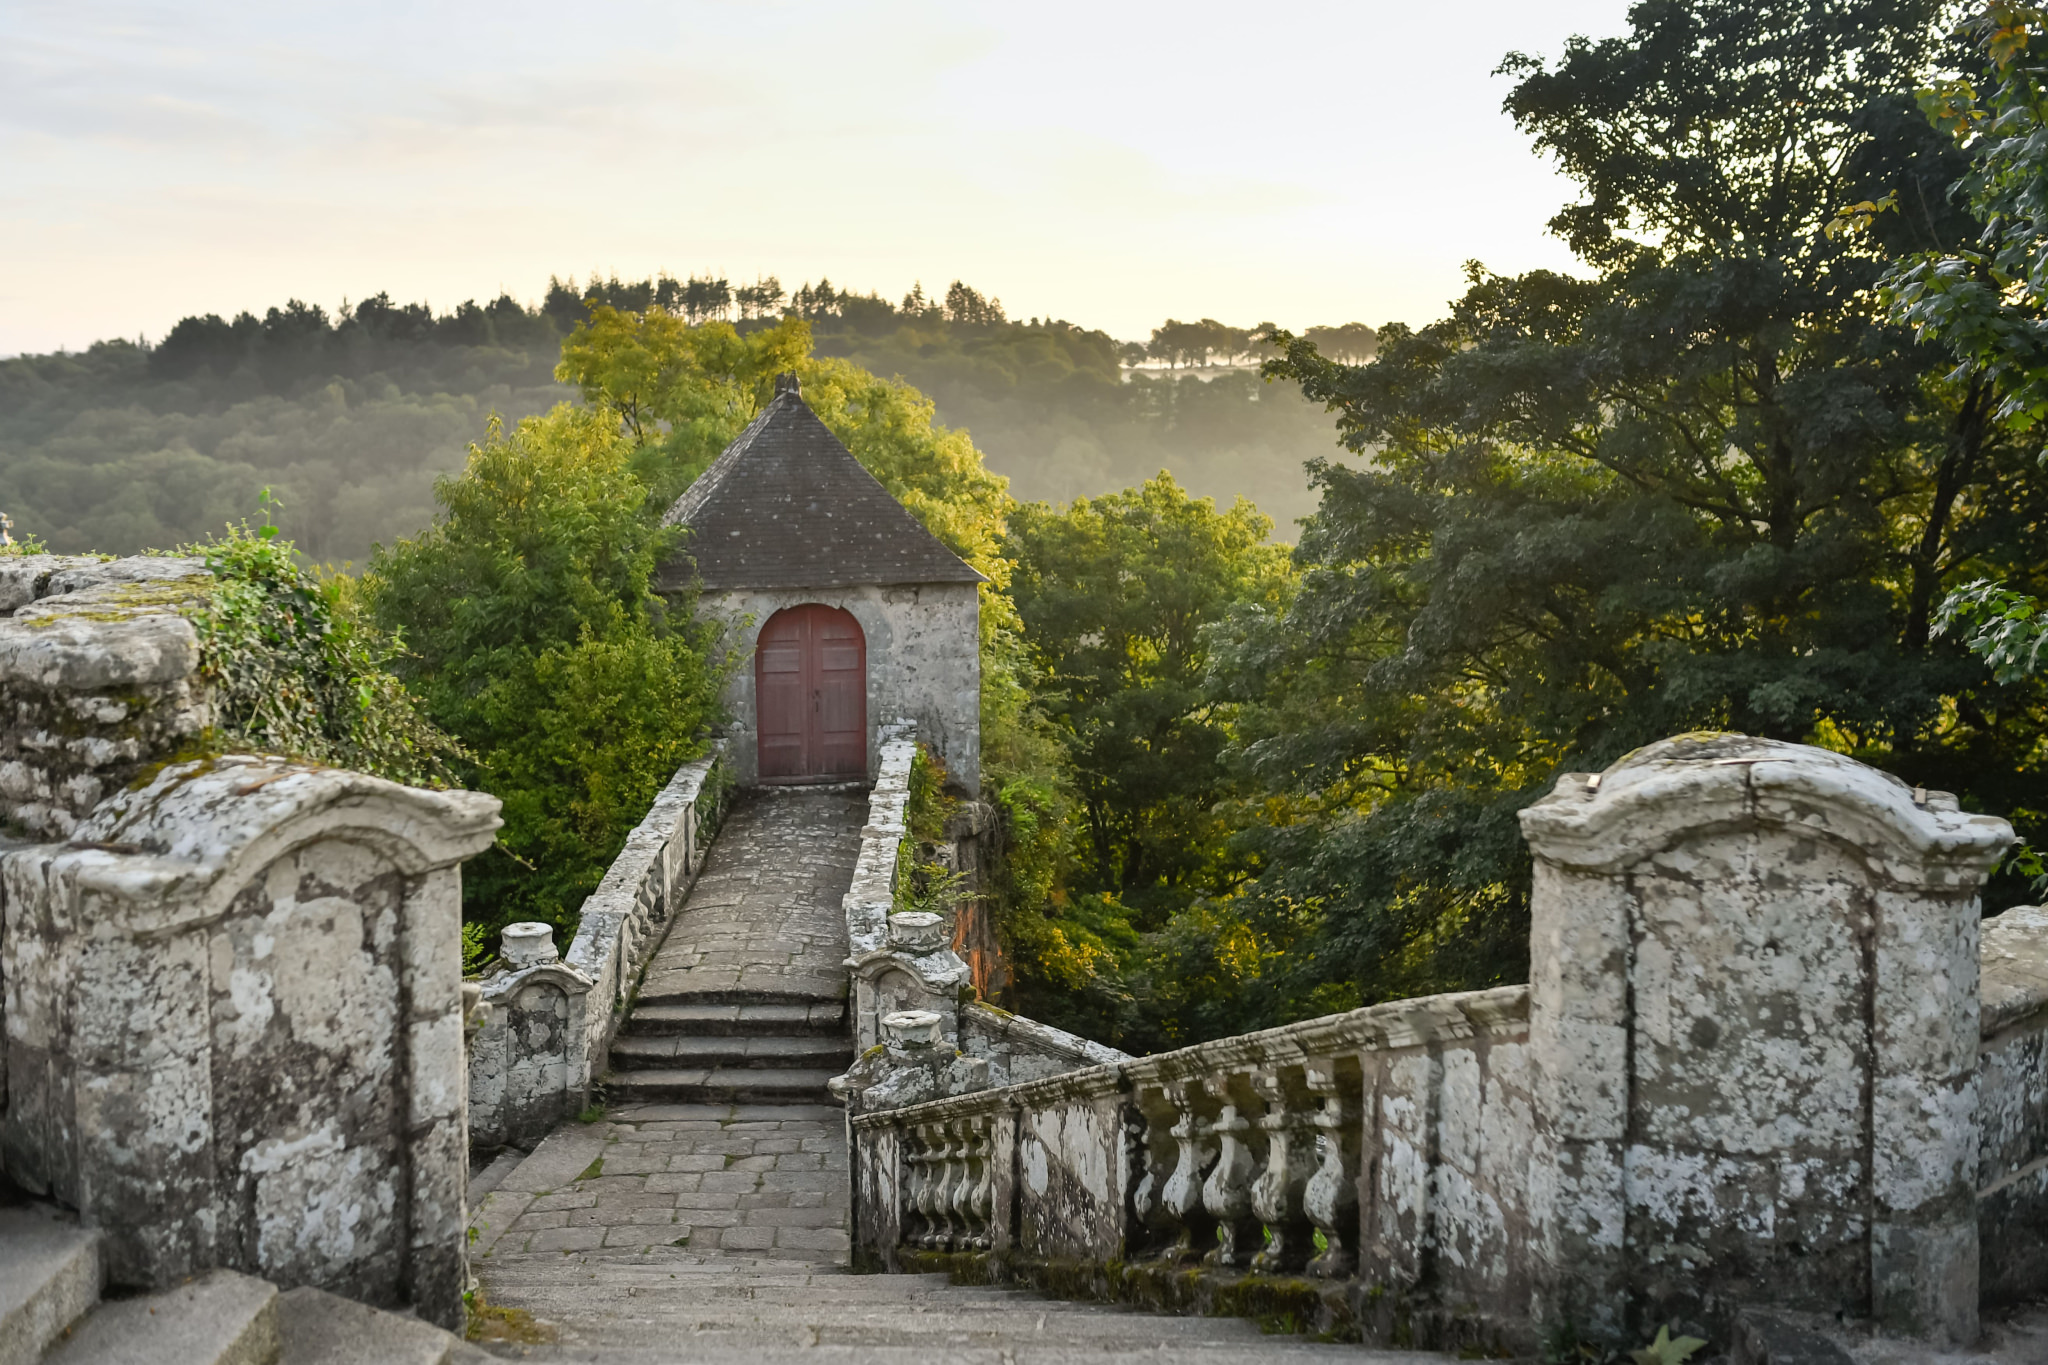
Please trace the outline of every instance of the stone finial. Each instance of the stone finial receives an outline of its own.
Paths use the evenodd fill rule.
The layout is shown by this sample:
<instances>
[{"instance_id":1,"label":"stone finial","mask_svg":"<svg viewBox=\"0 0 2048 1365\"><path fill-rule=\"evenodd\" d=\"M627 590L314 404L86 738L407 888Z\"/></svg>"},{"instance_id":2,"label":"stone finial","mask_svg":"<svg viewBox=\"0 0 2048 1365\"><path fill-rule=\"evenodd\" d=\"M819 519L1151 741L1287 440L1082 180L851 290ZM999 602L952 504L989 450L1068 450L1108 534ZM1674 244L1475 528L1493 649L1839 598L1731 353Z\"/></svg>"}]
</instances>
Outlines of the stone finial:
<instances>
[{"instance_id":1,"label":"stone finial","mask_svg":"<svg viewBox=\"0 0 2048 1365\"><path fill-rule=\"evenodd\" d=\"M894 950L916 954L928 954L946 947L944 918L938 914L929 912L907 912L891 915L888 920L887 933L889 946Z\"/></svg>"},{"instance_id":2,"label":"stone finial","mask_svg":"<svg viewBox=\"0 0 2048 1365\"><path fill-rule=\"evenodd\" d=\"M779 397L784 395L801 396L800 380L795 372L784 372L777 375L774 384L774 396Z\"/></svg>"},{"instance_id":3,"label":"stone finial","mask_svg":"<svg viewBox=\"0 0 2048 1365\"><path fill-rule=\"evenodd\" d=\"M943 1020L937 1012L912 1010L896 1012L883 1017L881 1023L890 1045L907 1049L931 1048L939 1046L943 1040L942 1030Z\"/></svg>"},{"instance_id":4,"label":"stone finial","mask_svg":"<svg viewBox=\"0 0 2048 1365\"><path fill-rule=\"evenodd\" d=\"M558 954L553 935L553 926L543 922L518 922L505 927L501 936L501 957L508 967L515 970L558 960Z\"/></svg>"}]
</instances>

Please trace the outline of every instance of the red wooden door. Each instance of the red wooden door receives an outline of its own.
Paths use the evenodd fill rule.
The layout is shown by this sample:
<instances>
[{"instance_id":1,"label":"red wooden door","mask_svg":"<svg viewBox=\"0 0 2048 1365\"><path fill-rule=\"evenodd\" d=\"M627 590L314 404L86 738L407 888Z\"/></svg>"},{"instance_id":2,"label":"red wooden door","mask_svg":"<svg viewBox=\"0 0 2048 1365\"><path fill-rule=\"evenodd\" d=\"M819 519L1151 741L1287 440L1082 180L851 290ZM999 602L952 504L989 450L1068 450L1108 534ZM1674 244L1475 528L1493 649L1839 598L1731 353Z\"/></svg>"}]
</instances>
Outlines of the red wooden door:
<instances>
[{"instance_id":1,"label":"red wooden door","mask_svg":"<svg viewBox=\"0 0 2048 1365\"><path fill-rule=\"evenodd\" d=\"M813 603L776 612L759 634L755 662L759 773L761 781L796 781L866 777L865 641L857 621L848 612Z\"/></svg>"}]
</instances>

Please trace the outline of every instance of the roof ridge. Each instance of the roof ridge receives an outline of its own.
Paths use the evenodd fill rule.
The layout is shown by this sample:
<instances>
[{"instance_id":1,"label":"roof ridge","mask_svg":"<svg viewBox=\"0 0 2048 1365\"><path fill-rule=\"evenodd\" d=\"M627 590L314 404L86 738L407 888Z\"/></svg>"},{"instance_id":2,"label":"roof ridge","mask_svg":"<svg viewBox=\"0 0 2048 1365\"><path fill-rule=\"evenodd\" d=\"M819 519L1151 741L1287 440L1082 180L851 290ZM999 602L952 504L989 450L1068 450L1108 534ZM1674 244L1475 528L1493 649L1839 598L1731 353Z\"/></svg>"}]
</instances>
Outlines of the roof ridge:
<instances>
[{"instance_id":1,"label":"roof ridge","mask_svg":"<svg viewBox=\"0 0 2048 1365\"><path fill-rule=\"evenodd\" d=\"M663 565L659 582L680 589L690 577L706 588L749 587L817 588L888 583L980 583L985 578L932 533L842 442L798 393L779 394L673 504L662 521L690 529L690 543Z\"/></svg>"},{"instance_id":2,"label":"roof ridge","mask_svg":"<svg viewBox=\"0 0 2048 1365\"><path fill-rule=\"evenodd\" d=\"M690 486L679 497L662 519L663 525L681 525L717 491L746 450L759 435L778 406L793 395L777 393Z\"/></svg>"}]
</instances>

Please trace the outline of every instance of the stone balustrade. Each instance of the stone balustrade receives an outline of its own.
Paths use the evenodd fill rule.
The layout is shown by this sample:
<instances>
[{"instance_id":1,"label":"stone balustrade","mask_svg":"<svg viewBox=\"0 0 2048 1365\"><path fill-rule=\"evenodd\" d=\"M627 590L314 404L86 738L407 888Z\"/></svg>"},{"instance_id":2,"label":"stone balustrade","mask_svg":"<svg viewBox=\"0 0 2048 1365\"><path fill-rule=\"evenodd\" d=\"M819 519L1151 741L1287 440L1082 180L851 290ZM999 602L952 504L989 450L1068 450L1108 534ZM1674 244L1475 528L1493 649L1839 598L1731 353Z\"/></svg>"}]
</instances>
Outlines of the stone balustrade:
<instances>
[{"instance_id":1,"label":"stone balustrade","mask_svg":"<svg viewBox=\"0 0 2048 1365\"><path fill-rule=\"evenodd\" d=\"M1975 1339L1979 1304L2048 1291L2048 912L2024 909L1979 925L1979 891L2012 836L2009 826L1828 751L1728 735L1687 735L1639 750L1601 775L1569 774L1521 817L1535 860L1529 985L1400 1001L1172 1052L896 1107L863 1104L853 1118L856 1257L880 1269L943 1269L1204 1312L1243 1307L1379 1342L1532 1354L1557 1332L1612 1345L1646 1342L1664 1324L1727 1345L1744 1310L1805 1313L1953 1346ZM869 1092L914 1090L888 1075Z\"/></svg>"},{"instance_id":2,"label":"stone balustrade","mask_svg":"<svg viewBox=\"0 0 2048 1365\"><path fill-rule=\"evenodd\" d=\"M1527 987L1396 1002L1144 1058L1135 1058L910 1107L855 1116L856 1247L862 1260L891 1269L909 1268L904 1251L1012 1253L1035 1262L1144 1263L1349 1280L1362 1274L1393 1281L1436 1270L1470 1298L1512 1295L1527 1239L1524 1178L1530 1128Z\"/></svg>"},{"instance_id":3,"label":"stone balustrade","mask_svg":"<svg viewBox=\"0 0 2048 1365\"><path fill-rule=\"evenodd\" d=\"M469 1042L470 1133L472 1145L485 1150L537 1141L562 1117L585 1108L641 975L669 919L696 879L729 801L732 783L721 742L710 755L683 765L631 833L597 889L582 906L578 931L565 957L556 955L552 926L536 923L508 925L498 966L480 981L483 1011Z\"/></svg>"}]
</instances>

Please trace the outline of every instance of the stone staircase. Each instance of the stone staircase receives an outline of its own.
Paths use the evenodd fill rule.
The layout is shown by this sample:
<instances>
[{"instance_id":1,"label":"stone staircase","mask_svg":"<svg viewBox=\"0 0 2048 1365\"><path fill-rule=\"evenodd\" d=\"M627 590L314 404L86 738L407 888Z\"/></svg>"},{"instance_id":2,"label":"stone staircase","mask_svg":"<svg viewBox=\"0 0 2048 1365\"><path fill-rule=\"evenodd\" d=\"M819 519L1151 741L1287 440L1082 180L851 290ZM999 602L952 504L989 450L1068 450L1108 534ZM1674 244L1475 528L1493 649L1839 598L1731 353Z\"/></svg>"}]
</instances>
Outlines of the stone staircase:
<instances>
[{"instance_id":1,"label":"stone staircase","mask_svg":"<svg viewBox=\"0 0 2048 1365\"><path fill-rule=\"evenodd\" d=\"M0 1365L380 1365L475 1365L491 1358L448 1332L401 1314L382 1311L313 1289L282 1291L267 1281L220 1269L161 1292L104 1299L99 1235L52 1208L29 1204L0 1209Z\"/></svg>"},{"instance_id":2,"label":"stone staircase","mask_svg":"<svg viewBox=\"0 0 2048 1365\"><path fill-rule=\"evenodd\" d=\"M813 1104L833 1102L825 1082L847 1070L853 1059L844 999L755 992L741 998L678 992L639 999L611 1049L608 1094L614 1104Z\"/></svg>"}]
</instances>

